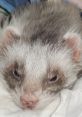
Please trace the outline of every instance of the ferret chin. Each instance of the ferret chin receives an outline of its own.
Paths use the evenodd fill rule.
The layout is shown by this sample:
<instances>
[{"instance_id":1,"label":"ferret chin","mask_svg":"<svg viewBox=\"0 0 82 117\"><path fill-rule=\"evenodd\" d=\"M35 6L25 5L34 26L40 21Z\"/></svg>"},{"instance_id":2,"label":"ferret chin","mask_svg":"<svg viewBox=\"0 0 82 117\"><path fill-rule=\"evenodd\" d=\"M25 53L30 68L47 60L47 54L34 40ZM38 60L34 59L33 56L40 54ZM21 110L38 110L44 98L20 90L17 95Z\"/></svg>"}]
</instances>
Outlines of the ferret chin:
<instances>
[{"instance_id":1,"label":"ferret chin","mask_svg":"<svg viewBox=\"0 0 82 117\"><path fill-rule=\"evenodd\" d=\"M12 14L12 18L10 22L6 22L3 27L1 36L0 47L0 85L1 89L0 94L0 99L4 101L0 101L0 108L5 110L6 111L13 111L14 112L20 110L23 112L24 110L28 111L31 110L32 112L44 109L45 108L53 101L55 100L56 95L58 95L62 89L71 87L76 81L77 79L77 75L79 71L82 67L82 61L81 44L82 42L81 37L82 25L78 9L71 5L70 4L66 5L60 0L60 2L50 1L46 1L39 4L31 5L18 9L13 13Z\"/></svg>"}]
</instances>

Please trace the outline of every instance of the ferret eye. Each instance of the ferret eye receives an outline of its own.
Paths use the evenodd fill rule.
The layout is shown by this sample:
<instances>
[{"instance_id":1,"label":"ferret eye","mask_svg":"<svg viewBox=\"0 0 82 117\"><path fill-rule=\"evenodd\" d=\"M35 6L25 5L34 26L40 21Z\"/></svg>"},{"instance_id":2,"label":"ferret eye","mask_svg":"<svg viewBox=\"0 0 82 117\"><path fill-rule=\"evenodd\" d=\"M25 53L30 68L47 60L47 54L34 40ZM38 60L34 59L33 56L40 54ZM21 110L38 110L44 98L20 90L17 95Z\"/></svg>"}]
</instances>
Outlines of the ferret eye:
<instances>
[{"instance_id":1,"label":"ferret eye","mask_svg":"<svg viewBox=\"0 0 82 117\"><path fill-rule=\"evenodd\" d=\"M19 81L21 76L20 75L17 69L14 69L13 71L13 75L15 79Z\"/></svg>"},{"instance_id":2,"label":"ferret eye","mask_svg":"<svg viewBox=\"0 0 82 117\"><path fill-rule=\"evenodd\" d=\"M48 82L51 83L55 83L58 79L58 75L53 76L55 77L50 78Z\"/></svg>"}]
</instances>

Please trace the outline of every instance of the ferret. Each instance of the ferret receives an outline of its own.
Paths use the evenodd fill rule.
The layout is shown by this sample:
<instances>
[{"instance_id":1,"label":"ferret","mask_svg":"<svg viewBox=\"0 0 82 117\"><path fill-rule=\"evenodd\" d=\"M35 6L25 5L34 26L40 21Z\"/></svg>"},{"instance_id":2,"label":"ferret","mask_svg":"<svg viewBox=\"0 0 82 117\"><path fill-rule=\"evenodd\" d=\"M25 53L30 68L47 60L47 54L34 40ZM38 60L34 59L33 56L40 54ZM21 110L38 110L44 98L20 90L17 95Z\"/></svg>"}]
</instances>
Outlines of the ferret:
<instances>
[{"instance_id":1,"label":"ferret","mask_svg":"<svg viewBox=\"0 0 82 117\"><path fill-rule=\"evenodd\" d=\"M0 51L0 84L1 90L5 89L5 92L9 94L9 98L3 95L3 91L1 91L0 92L2 92L0 98L0 109L5 108L4 111L6 111L7 107L11 109L11 110L15 109L16 112L15 106L23 111L33 110L41 110L48 106L55 98L56 95L62 90L66 88L70 88L74 84L77 79L77 75L79 71L81 68L81 46L82 26L82 22L79 14L79 10L73 5L69 4L65 4L62 0L50 0L48 1L43 1L42 3L21 7L15 11L12 15L11 21L9 22L6 21L1 32Z\"/></svg>"}]
</instances>

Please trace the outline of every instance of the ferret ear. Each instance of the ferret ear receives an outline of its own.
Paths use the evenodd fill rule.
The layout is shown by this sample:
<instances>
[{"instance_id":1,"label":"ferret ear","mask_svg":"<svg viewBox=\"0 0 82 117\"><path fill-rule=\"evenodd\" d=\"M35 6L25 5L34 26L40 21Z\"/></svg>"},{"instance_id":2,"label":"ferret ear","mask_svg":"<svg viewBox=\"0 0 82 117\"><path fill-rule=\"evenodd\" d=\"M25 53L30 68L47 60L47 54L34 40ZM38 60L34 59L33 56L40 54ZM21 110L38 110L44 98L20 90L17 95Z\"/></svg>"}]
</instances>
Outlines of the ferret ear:
<instances>
[{"instance_id":1,"label":"ferret ear","mask_svg":"<svg viewBox=\"0 0 82 117\"><path fill-rule=\"evenodd\" d=\"M78 62L80 58L81 50L81 38L79 34L73 33L68 33L64 35L64 39L66 44L68 45L66 46L72 50L72 57L74 61L74 62Z\"/></svg>"},{"instance_id":2,"label":"ferret ear","mask_svg":"<svg viewBox=\"0 0 82 117\"><path fill-rule=\"evenodd\" d=\"M9 43L10 43L15 40L18 40L20 37L20 33L16 28L12 27L7 27L3 32L2 41L4 44Z\"/></svg>"}]
</instances>

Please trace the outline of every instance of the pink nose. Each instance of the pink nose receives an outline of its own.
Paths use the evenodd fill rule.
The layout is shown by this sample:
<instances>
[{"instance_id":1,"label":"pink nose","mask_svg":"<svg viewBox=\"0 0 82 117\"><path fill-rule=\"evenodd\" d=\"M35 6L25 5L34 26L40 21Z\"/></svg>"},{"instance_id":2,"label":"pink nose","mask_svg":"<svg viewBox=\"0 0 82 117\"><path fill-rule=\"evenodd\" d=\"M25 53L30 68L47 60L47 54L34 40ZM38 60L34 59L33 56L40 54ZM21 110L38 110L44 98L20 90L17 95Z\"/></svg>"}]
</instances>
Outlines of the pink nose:
<instances>
[{"instance_id":1,"label":"pink nose","mask_svg":"<svg viewBox=\"0 0 82 117\"><path fill-rule=\"evenodd\" d=\"M20 101L21 101L23 107L26 108L30 108L31 109L35 107L38 102L37 96L36 98L35 96L30 94L31 95L24 95L20 97Z\"/></svg>"}]
</instances>

